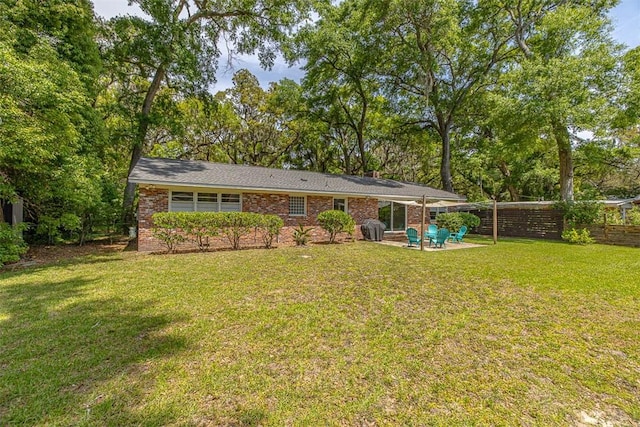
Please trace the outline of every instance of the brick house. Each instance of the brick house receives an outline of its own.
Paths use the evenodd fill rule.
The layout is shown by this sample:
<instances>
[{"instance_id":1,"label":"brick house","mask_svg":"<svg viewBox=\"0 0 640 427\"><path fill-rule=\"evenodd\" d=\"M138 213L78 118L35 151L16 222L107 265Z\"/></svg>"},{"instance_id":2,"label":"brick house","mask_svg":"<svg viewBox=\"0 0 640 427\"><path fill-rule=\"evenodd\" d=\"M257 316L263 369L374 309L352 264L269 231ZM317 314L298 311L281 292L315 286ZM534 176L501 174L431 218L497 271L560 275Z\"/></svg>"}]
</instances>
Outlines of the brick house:
<instances>
[{"instance_id":1,"label":"brick house","mask_svg":"<svg viewBox=\"0 0 640 427\"><path fill-rule=\"evenodd\" d=\"M332 209L346 210L356 221L356 238L362 238L359 225L366 219L378 219L386 224L388 232L404 233L408 226L419 227L421 219L421 207L405 203L421 200L424 194L429 200L463 201L462 197L452 193L418 184L394 181L380 178L329 174L297 170L286 170L243 165L224 164L199 161L175 160L155 158L141 158L129 175L129 181L138 185L139 193L138 218L138 251L160 250L163 244L152 236L152 216L155 212L178 211L241 211L280 215L285 224L278 242L286 244L292 243L292 229L300 224L314 228L312 232L314 242L326 240L327 236L317 222L317 213ZM213 247L217 242L210 242Z\"/></svg>"}]
</instances>

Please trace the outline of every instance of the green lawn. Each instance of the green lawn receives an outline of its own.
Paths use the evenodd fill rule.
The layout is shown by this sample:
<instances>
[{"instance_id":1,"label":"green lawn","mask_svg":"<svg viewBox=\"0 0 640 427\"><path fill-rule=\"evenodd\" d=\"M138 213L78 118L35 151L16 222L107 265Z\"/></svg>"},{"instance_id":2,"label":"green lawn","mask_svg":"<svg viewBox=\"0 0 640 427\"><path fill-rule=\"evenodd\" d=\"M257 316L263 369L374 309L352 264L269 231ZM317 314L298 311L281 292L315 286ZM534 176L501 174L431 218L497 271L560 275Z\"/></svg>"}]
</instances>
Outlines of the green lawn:
<instances>
[{"instance_id":1,"label":"green lawn","mask_svg":"<svg viewBox=\"0 0 640 427\"><path fill-rule=\"evenodd\" d=\"M164 256L123 253L79 259L70 262L16 272L0 273L0 425L480 425L575 425L581 422L632 426L640 423L640 249L594 245L584 247L530 240L507 240L498 245L454 251L423 252L362 242L350 244Z\"/></svg>"}]
</instances>

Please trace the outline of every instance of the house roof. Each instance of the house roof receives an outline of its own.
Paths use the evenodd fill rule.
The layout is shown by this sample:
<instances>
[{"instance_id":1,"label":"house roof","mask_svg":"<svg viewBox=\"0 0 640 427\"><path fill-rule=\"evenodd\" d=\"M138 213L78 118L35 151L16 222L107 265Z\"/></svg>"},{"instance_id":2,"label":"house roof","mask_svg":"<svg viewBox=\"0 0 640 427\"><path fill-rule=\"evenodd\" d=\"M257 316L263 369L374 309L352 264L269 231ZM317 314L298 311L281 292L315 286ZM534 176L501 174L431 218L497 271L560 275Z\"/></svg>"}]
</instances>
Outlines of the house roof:
<instances>
[{"instance_id":1,"label":"house roof","mask_svg":"<svg viewBox=\"0 0 640 427\"><path fill-rule=\"evenodd\" d=\"M135 166L129 177L129 181L133 183L163 186L227 188L239 190L290 192L313 194L333 194L363 196L372 196L388 199L421 199L425 194L428 199L463 201L463 197L456 194L418 184L376 178L346 175L338 175L298 170L266 168L254 166L216 163L201 161L179 160L156 158L141 158Z\"/></svg>"}]
</instances>

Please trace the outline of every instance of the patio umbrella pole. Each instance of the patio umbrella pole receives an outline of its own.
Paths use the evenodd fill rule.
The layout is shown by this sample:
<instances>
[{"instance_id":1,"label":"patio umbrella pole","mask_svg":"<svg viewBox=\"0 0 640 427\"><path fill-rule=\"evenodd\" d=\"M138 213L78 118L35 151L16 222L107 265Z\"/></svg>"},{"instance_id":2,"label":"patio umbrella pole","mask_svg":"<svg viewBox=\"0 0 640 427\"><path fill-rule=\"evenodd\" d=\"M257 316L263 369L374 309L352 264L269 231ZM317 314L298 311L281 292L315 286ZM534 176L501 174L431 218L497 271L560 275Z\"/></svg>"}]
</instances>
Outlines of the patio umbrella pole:
<instances>
[{"instance_id":1,"label":"patio umbrella pole","mask_svg":"<svg viewBox=\"0 0 640 427\"><path fill-rule=\"evenodd\" d=\"M421 237L420 242L420 250L423 251L424 249L424 229L425 221L426 199L426 195L423 195L422 202L422 215L420 233Z\"/></svg>"}]
</instances>

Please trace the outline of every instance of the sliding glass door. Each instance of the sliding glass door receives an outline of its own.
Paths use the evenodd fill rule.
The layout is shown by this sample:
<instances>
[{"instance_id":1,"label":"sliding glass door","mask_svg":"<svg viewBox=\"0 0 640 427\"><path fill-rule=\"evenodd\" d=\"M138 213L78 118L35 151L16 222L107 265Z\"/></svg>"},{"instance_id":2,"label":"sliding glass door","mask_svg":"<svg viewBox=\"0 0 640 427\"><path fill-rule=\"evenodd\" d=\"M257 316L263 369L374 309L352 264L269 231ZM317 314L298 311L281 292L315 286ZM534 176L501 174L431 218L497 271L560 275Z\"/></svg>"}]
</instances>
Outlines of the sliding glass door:
<instances>
[{"instance_id":1,"label":"sliding glass door","mask_svg":"<svg viewBox=\"0 0 640 427\"><path fill-rule=\"evenodd\" d=\"M404 231L406 227L406 205L389 201L379 201L378 205L379 209L379 220L384 223L386 227L386 231Z\"/></svg>"}]
</instances>

